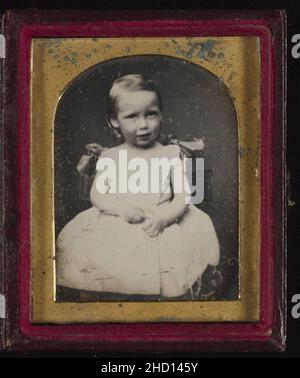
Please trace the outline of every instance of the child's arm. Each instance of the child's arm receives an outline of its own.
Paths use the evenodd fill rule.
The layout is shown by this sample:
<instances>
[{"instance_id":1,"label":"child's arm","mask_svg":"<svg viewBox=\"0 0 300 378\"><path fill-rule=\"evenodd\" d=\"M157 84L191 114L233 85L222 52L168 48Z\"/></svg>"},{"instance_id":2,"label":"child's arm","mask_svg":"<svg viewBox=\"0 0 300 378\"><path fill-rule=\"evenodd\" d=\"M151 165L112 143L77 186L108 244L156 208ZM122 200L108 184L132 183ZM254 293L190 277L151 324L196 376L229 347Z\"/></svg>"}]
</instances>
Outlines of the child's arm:
<instances>
[{"instance_id":1,"label":"child's arm","mask_svg":"<svg viewBox=\"0 0 300 378\"><path fill-rule=\"evenodd\" d=\"M150 237L154 237L159 235L167 227L176 221L179 217L183 215L186 210L188 205L183 202L181 196L177 194L171 202L166 202L154 208L148 209L148 215L146 212L146 220L143 225L144 230Z\"/></svg>"},{"instance_id":2,"label":"child's arm","mask_svg":"<svg viewBox=\"0 0 300 378\"><path fill-rule=\"evenodd\" d=\"M186 204L186 193L182 192L183 193L175 193L172 202L165 202L148 210L148 214L146 214L146 220L143 227L144 231L150 236L152 237L156 236L162 232L165 228L173 223L184 214L185 211L187 210L188 204ZM174 189L174 176L172 173L171 178L171 184Z\"/></svg>"},{"instance_id":3,"label":"child's arm","mask_svg":"<svg viewBox=\"0 0 300 378\"><path fill-rule=\"evenodd\" d=\"M107 186L107 192L105 193L99 193L96 186L97 179L98 179L101 173L99 171L96 175L91 188L90 195L91 204L100 210L111 215L120 216L122 212L122 205L121 201L117 198L113 198L116 197L114 194L109 194L108 192L109 188Z\"/></svg>"},{"instance_id":4,"label":"child's arm","mask_svg":"<svg viewBox=\"0 0 300 378\"><path fill-rule=\"evenodd\" d=\"M157 211L165 220L167 226L173 223L184 214L185 211L187 210L188 204L185 203L186 195L185 193L176 193L174 196L173 200L170 202L165 202L160 205L157 207Z\"/></svg>"},{"instance_id":5,"label":"child's arm","mask_svg":"<svg viewBox=\"0 0 300 378\"><path fill-rule=\"evenodd\" d=\"M106 193L100 193L97 189L96 185L97 179L102 172L98 172L95 177L91 190L90 195L90 199L93 206L97 208L101 211L107 214L117 216L121 216L125 218L129 223L140 223L145 219L143 210L137 207L127 204L122 198L120 194L108 193L109 188L107 187Z\"/></svg>"}]
</instances>

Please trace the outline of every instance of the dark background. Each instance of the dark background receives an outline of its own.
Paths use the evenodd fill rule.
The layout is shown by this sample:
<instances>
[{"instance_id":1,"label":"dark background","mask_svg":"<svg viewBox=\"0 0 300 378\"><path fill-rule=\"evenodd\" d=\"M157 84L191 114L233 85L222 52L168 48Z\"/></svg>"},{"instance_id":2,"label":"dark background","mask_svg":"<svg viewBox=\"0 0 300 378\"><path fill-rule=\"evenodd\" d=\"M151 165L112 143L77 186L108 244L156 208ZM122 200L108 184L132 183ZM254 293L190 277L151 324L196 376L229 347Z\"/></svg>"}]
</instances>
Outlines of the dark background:
<instances>
[{"instance_id":1,"label":"dark background","mask_svg":"<svg viewBox=\"0 0 300 378\"><path fill-rule=\"evenodd\" d=\"M162 133L175 135L181 141L195 137L204 141L204 152L205 178L208 183L204 201L197 206L211 216L219 240L221 260L218 268L223 278L216 295L208 297L209 300L233 300L238 298L239 285L238 279L238 131L236 112L231 98L222 81L205 69L181 59L164 56L154 55L150 56L138 56L115 59L93 66L76 77L66 88L57 106L54 131L55 171L55 208L56 236L60 232L63 226L81 211L91 207L90 201L85 201L79 198L79 176L76 166L84 149L85 144L95 142L107 147L114 145L113 135L107 125L107 95L115 78L131 73L137 73L150 78L158 84L163 104L163 112Z\"/></svg>"},{"instance_id":2,"label":"dark background","mask_svg":"<svg viewBox=\"0 0 300 378\"><path fill-rule=\"evenodd\" d=\"M251 353L247 354L233 353L187 353L183 351L178 355L167 355L171 357L190 358L205 357L273 357L277 358L292 357L300 358L300 319L292 319L291 314L291 299L294 294L300 293L300 212L300 166L299 162L300 138L300 59L293 59L290 52L292 47L291 40L292 35L300 32L300 3L296 0L203 0L152 0L151 3L134 0L74 0L69 2L60 0L46 0L42 2L38 0L2 0L0 4L0 10L33 8L42 9L129 9L208 9L249 10L286 9L288 24L287 68L288 89L287 122L288 120L287 137L288 146L287 151L287 162L290 175L290 197L297 202L288 212L288 262L287 329L287 350L282 353ZM245 363L242 370L231 363L212 364L208 359L208 364L203 360L200 364L209 368L209 373L219 373L223 374L227 372L242 374L246 371L251 375L260 373L259 368L254 364ZM99 361L95 359L87 361L74 360L65 362L69 374L78 371L85 372L85 376L90 377L99 376L95 370L99 365ZM35 370L33 364L29 363L7 363L7 367L10 374L19 370L18 366L25 367L25 371L38 376L47 372L58 375L57 364L47 363ZM135 357L129 353L125 354L97 354L85 352L80 354L62 353L56 354L50 353L24 354L28 357L62 357L67 356L74 357L78 356L103 357ZM2 353L0 356L11 357L22 356L22 354L12 353ZM299 366L292 374L298 375ZM6 365L2 359L1 368ZM278 364L272 363L274 369ZM159 354L160 359L164 356ZM151 356L155 356L155 351Z\"/></svg>"}]
</instances>

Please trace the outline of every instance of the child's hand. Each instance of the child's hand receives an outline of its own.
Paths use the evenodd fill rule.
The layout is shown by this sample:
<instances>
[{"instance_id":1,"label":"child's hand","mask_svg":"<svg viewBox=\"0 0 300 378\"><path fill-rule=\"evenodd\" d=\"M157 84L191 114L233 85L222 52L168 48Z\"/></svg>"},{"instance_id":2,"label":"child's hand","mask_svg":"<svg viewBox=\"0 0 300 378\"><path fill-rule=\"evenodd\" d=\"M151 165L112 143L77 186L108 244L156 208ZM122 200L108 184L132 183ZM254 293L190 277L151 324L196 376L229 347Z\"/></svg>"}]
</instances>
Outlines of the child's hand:
<instances>
[{"instance_id":1,"label":"child's hand","mask_svg":"<svg viewBox=\"0 0 300 378\"><path fill-rule=\"evenodd\" d=\"M127 222L132 224L136 223L140 223L144 221L145 217L144 211L141 208L133 206L127 206L123 212L123 216Z\"/></svg>"},{"instance_id":2,"label":"child's hand","mask_svg":"<svg viewBox=\"0 0 300 378\"><path fill-rule=\"evenodd\" d=\"M145 222L144 222L143 226L143 230L151 237L155 237L162 233L165 228L167 227L167 223L164 217L160 214L159 213L152 210L148 209Z\"/></svg>"}]
</instances>

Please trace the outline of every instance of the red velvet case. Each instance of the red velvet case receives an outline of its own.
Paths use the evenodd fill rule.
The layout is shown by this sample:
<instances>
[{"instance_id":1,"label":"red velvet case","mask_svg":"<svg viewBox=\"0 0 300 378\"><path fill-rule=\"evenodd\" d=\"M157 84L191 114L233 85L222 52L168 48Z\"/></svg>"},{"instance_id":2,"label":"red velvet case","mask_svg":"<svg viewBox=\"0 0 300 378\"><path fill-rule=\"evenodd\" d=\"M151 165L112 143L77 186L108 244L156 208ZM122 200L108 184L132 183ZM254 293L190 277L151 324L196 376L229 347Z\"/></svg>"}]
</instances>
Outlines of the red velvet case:
<instances>
[{"instance_id":1,"label":"red velvet case","mask_svg":"<svg viewBox=\"0 0 300 378\"><path fill-rule=\"evenodd\" d=\"M9 11L4 15L2 31L6 38L7 57L3 60L2 78L4 86L2 97L2 109L3 123L1 139L3 158L1 165L3 184L2 192L3 248L0 258L0 293L4 294L6 301L6 319L0 319L1 330L0 349L29 351L34 350L157 351L240 350L283 350L285 346L285 300L286 278L285 241L285 180L286 176L285 159L285 13L280 11L250 12L107 12L52 11L48 12L19 12ZM261 46L261 134L260 156L261 160L260 203L261 230L260 257L260 313L258 322L240 323L194 323L72 324L63 325L45 324L32 324L30 320L30 182L29 178L30 146L30 45L32 37L73 37L204 36L256 36L260 38Z\"/></svg>"}]
</instances>

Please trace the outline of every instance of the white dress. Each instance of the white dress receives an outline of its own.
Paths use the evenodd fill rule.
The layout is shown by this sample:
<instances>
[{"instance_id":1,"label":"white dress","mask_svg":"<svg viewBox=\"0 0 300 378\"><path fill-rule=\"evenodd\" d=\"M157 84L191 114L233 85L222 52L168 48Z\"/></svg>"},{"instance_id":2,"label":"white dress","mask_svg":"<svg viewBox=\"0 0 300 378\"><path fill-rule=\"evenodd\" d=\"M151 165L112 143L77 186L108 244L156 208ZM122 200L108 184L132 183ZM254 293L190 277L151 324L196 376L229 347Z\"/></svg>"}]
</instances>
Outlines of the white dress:
<instances>
[{"instance_id":1,"label":"white dress","mask_svg":"<svg viewBox=\"0 0 300 378\"><path fill-rule=\"evenodd\" d=\"M92 291L128 294L157 295L168 297L180 296L186 293L202 274L209 264L215 266L219 261L219 245L212 221L207 214L190 204L182 217L168 227L157 237L149 237L142 228L142 224L129 224L124 218L105 214L94 207L80 213L64 227L57 239L56 248L56 275L58 284L66 287ZM167 195L162 193L140 194L125 193L120 195L123 200L146 209L161 202L161 197ZM174 145L161 146L156 152L156 157L179 157L179 147ZM116 159L118 148L116 147L105 152L100 159L104 156ZM171 194L165 199L170 201Z\"/></svg>"}]
</instances>

